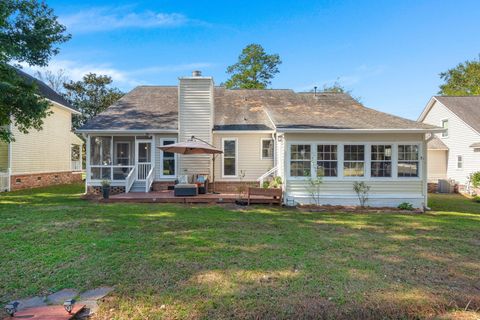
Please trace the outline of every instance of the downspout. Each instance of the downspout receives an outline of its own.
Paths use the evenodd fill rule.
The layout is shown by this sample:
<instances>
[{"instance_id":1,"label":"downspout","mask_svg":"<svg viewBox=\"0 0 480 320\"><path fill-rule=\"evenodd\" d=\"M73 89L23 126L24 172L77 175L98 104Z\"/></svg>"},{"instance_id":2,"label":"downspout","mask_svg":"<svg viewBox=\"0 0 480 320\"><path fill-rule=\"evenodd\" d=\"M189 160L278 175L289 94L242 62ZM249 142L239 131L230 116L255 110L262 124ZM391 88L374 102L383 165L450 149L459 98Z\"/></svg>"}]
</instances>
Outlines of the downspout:
<instances>
[{"instance_id":1,"label":"downspout","mask_svg":"<svg viewBox=\"0 0 480 320\"><path fill-rule=\"evenodd\" d=\"M433 133L430 133L430 136L423 140L423 164L422 169L423 183L424 209L425 210L431 210L428 206L428 143L436 137Z\"/></svg>"}]
</instances>

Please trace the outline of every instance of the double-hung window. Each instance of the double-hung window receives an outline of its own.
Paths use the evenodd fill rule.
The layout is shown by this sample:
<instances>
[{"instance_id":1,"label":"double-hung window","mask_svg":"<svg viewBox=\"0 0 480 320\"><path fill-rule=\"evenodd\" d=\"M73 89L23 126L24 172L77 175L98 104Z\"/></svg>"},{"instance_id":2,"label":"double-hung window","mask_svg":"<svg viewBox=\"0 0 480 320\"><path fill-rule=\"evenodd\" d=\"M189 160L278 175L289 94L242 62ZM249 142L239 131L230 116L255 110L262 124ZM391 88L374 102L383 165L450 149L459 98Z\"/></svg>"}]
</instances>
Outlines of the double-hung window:
<instances>
[{"instance_id":1,"label":"double-hung window","mask_svg":"<svg viewBox=\"0 0 480 320\"><path fill-rule=\"evenodd\" d=\"M419 177L419 145L398 145L398 177Z\"/></svg>"},{"instance_id":2,"label":"double-hung window","mask_svg":"<svg viewBox=\"0 0 480 320\"><path fill-rule=\"evenodd\" d=\"M162 151L161 174L164 177L175 177L176 175L176 158L174 153ZM162 138L161 143L163 146L172 144L176 143L176 139L163 139Z\"/></svg>"},{"instance_id":3,"label":"double-hung window","mask_svg":"<svg viewBox=\"0 0 480 320\"><path fill-rule=\"evenodd\" d=\"M371 145L371 177L392 177L392 145Z\"/></svg>"},{"instance_id":4,"label":"double-hung window","mask_svg":"<svg viewBox=\"0 0 480 320\"><path fill-rule=\"evenodd\" d=\"M463 156L461 155L457 155L457 169L462 169L463 167Z\"/></svg>"},{"instance_id":5,"label":"double-hung window","mask_svg":"<svg viewBox=\"0 0 480 320\"><path fill-rule=\"evenodd\" d=\"M233 177L237 176L237 160L236 162L237 154L237 139L229 139L225 138L227 139L223 139L223 177Z\"/></svg>"},{"instance_id":6,"label":"double-hung window","mask_svg":"<svg viewBox=\"0 0 480 320\"><path fill-rule=\"evenodd\" d=\"M267 138L261 140L261 159L273 159L273 139Z\"/></svg>"},{"instance_id":7,"label":"double-hung window","mask_svg":"<svg viewBox=\"0 0 480 320\"><path fill-rule=\"evenodd\" d=\"M337 177L337 169L338 165L337 154L337 145L317 145L317 176L332 177Z\"/></svg>"},{"instance_id":8,"label":"double-hung window","mask_svg":"<svg viewBox=\"0 0 480 320\"><path fill-rule=\"evenodd\" d=\"M365 174L365 145L344 145L344 177L363 177Z\"/></svg>"},{"instance_id":9,"label":"double-hung window","mask_svg":"<svg viewBox=\"0 0 480 320\"><path fill-rule=\"evenodd\" d=\"M306 144L293 144L290 148L290 177L311 177L311 146Z\"/></svg>"},{"instance_id":10,"label":"double-hung window","mask_svg":"<svg viewBox=\"0 0 480 320\"><path fill-rule=\"evenodd\" d=\"M445 129L447 130L443 132L442 133L442 137L448 137L448 126L449 122L448 119L445 119L441 121L442 128Z\"/></svg>"}]
</instances>

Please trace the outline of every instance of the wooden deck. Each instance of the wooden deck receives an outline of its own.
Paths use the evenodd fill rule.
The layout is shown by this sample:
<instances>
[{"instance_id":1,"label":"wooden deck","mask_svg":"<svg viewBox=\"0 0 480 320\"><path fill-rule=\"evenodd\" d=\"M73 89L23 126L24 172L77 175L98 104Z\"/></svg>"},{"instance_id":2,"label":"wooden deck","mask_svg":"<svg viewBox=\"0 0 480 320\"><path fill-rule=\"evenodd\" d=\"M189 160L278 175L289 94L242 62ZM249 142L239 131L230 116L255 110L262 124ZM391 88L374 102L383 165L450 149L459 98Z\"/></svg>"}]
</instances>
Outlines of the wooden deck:
<instances>
[{"instance_id":1,"label":"wooden deck","mask_svg":"<svg viewBox=\"0 0 480 320\"><path fill-rule=\"evenodd\" d=\"M137 192L123 193L115 195L111 195L109 200L103 200L107 202L125 202L148 203L234 203L238 198L238 194L225 193L215 194L210 193L208 194L202 194L197 196L179 197L175 197L172 190L166 190L164 191L153 191L148 193L142 192ZM279 201L271 198L272 197L260 196L251 196L251 203L258 204L273 204Z\"/></svg>"}]
</instances>

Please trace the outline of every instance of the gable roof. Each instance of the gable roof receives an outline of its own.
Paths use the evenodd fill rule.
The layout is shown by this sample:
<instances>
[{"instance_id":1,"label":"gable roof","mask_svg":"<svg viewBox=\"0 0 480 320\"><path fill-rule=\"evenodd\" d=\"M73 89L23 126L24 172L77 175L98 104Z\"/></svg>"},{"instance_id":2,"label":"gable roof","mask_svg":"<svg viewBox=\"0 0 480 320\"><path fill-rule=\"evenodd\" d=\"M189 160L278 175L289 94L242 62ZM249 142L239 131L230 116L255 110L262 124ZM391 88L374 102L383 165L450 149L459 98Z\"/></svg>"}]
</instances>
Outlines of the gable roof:
<instances>
[{"instance_id":1,"label":"gable roof","mask_svg":"<svg viewBox=\"0 0 480 320\"><path fill-rule=\"evenodd\" d=\"M480 96L435 96L434 98L441 103L452 112L457 116L464 122L476 131L480 133Z\"/></svg>"},{"instance_id":2,"label":"gable roof","mask_svg":"<svg viewBox=\"0 0 480 320\"><path fill-rule=\"evenodd\" d=\"M433 136L435 137L427 143L427 146L428 150L449 150L448 146L439 138L437 136Z\"/></svg>"},{"instance_id":3,"label":"gable roof","mask_svg":"<svg viewBox=\"0 0 480 320\"><path fill-rule=\"evenodd\" d=\"M50 100L75 111L78 111L64 98L49 86L40 80L32 76L17 68L14 68L19 76L24 79L24 81L30 84L35 83L38 88L39 94L45 98Z\"/></svg>"},{"instance_id":4,"label":"gable roof","mask_svg":"<svg viewBox=\"0 0 480 320\"><path fill-rule=\"evenodd\" d=\"M297 93L289 89L241 90L232 90L221 87L215 87L214 94L215 113L214 118L214 130L253 130L294 129L359 129L369 130L374 129L397 130L434 130L438 127L402 118L381 112L365 107L353 99L348 94L338 93ZM78 131L113 130L174 130L178 128L178 87L140 86L133 90L108 109L89 121Z\"/></svg>"}]
</instances>

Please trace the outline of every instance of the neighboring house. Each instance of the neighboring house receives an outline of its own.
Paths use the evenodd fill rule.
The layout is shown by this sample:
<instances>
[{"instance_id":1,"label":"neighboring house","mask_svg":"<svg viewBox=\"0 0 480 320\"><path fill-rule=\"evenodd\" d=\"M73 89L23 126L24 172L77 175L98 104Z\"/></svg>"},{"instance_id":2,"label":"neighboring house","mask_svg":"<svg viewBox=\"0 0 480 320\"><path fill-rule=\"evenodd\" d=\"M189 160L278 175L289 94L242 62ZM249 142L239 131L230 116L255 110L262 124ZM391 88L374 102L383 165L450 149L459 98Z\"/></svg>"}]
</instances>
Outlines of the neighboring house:
<instances>
[{"instance_id":1,"label":"neighboring house","mask_svg":"<svg viewBox=\"0 0 480 320\"><path fill-rule=\"evenodd\" d=\"M213 79L194 72L193 76L180 78L178 86L138 86L115 104L91 120L79 130L87 139L87 190L98 192L103 179L111 180L115 191L129 192L131 185L140 185L144 190L164 188L179 175L208 174L211 178L213 168L212 155L178 155L160 152L158 146L184 141L194 136L211 143L224 151L215 162L216 191L232 191L242 182L258 185L259 181L271 174L282 177L286 199L304 203L313 201L309 191L309 177L323 176L320 199L324 204L358 205L358 199L353 190L353 181L365 181L370 187L369 204L377 206L396 206L402 202L410 202L416 207L425 207L427 194L426 167L424 155L428 136L433 132L441 132L441 128L401 118L364 107L345 93L296 93L291 90L231 90L214 86Z\"/></svg>"},{"instance_id":2,"label":"neighboring house","mask_svg":"<svg viewBox=\"0 0 480 320\"><path fill-rule=\"evenodd\" d=\"M480 171L480 96L434 96L429 101L420 116L418 121L429 124L442 127L447 130L442 133L437 133L436 138L428 144L428 178L430 182L438 182L439 179L451 179L463 186L468 183L468 176L473 172Z\"/></svg>"},{"instance_id":3,"label":"neighboring house","mask_svg":"<svg viewBox=\"0 0 480 320\"><path fill-rule=\"evenodd\" d=\"M72 130L72 114L80 114L62 97L44 83L19 70L18 72L26 81L35 82L41 95L49 101L51 114L44 119L42 130L31 129L28 134L23 134L12 124L10 128L15 140L10 143L0 142L0 191L22 189L78 181L82 181L81 173L82 169L81 152L83 142Z\"/></svg>"}]
</instances>

